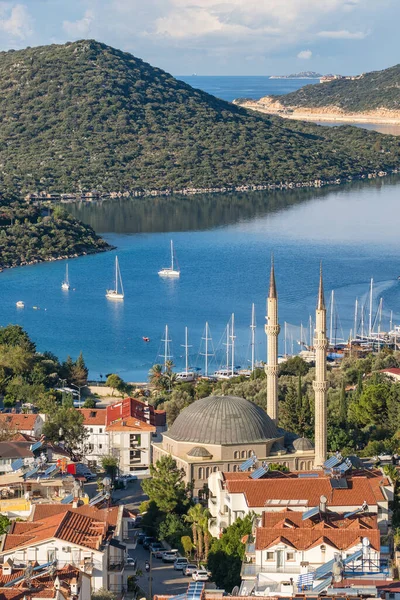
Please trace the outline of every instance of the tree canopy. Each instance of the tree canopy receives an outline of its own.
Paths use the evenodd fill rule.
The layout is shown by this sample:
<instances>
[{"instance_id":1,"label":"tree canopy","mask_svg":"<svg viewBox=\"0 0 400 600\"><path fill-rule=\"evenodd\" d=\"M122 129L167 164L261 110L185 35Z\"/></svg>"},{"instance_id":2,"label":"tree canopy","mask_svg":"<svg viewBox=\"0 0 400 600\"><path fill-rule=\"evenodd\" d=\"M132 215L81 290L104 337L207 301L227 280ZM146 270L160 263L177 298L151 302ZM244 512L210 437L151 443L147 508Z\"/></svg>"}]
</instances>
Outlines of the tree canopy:
<instances>
[{"instance_id":1,"label":"tree canopy","mask_svg":"<svg viewBox=\"0 0 400 600\"><path fill-rule=\"evenodd\" d=\"M183 512L185 507L189 504L190 488L184 481L185 475L184 470L178 468L175 460L169 455L164 455L157 460L155 465L150 465L150 469L151 479L145 479L142 483L143 490L161 511L166 513L174 511Z\"/></svg>"}]
</instances>

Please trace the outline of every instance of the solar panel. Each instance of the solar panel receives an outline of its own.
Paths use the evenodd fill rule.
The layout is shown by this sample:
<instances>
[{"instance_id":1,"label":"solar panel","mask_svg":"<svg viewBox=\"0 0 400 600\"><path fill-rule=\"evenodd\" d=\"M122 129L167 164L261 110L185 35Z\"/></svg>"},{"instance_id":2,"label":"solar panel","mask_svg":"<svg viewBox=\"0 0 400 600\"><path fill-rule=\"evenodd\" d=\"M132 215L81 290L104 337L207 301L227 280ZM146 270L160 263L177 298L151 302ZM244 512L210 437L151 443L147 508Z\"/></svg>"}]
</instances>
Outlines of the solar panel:
<instances>
[{"instance_id":1,"label":"solar panel","mask_svg":"<svg viewBox=\"0 0 400 600\"><path fill-rule=\"evenodd\" d=\"M27 479L31 477L36 473L38 472L39 468L39 466L37 466L27 472L23 475L24 479Z\"/></svg>"},{"instance_id":2,"label":"solar panel","mask_svg":"<svg viewBox=\"0 0 400 600\"><path fill-rule=\"evenodd\" d=\"M257 458L253 456L244 462L239 468L240 471L245 471L252 467L256 459Z\"/></svg>"},{"instance_id":3,"label":"solar panel","mask_svg":"<svg viewBox=\"0 0 400 600\"><path fill-rule=\"evenodd\" d=\"M61 500L61 504L68 504L72 502L74 497L73 494L70 494Z\"/></svg>"},{"instance_id":4,"label":"solar panel","mask_svg":"<svg viewBox=\"0 0 400 600\"><path fill-rule=\"evenodd\" d=\"M360 508L356 510L351 512L345 513L344 516L345 519L349 518L361 512L363 512L363 508Z\"/></svg>"},{"instance_id":5,"label":"solar panel","mask_svg":"<svg viewBox=\"0 0 400 600\"><path fill-rule=\"evenodd\" d=\"M30 450L33 452L37 450L42 446L42 442L40 441L38 441L30 446Z\"/></svg>"},{"instance_id":6,"label":"solar panel","mask_svg":"<svg viewBox=\"0 0 400 600\"><path fill-rule=\"evenodd\" d=\"M355 552L355 553L348 557L343 560L343 564L346 565L353 561L357 560L362 557L363 553L362 549Z\"/></svg>"},{"instance_id":7,"label":"solar panel","mask_svg":"<svg viewBox=\"0 0 400 600\"><path fill-rule=\"evenodd\" d=\"M299 473L298 478L318 478L319 476L319 474L317 473Z\"/></svg>"},{"instance_id":8,"label":"solar panel","mask_svg":"<svg viewBox=\"0 0 400 600\"><path fill-rule=\"evenodd\" d=\"M345 462L338 467L337 467L340 473L342 474L346 472L353 467L350 461L345 461Z\"/></svg>"},{"instance_id":9,"label":"solar panel","mask_svg":"<svg viewBox=\"0 0 400 600\"><path fill-rule=\"evenodd\" d=\"M335 559L332 559L320 567L316 569L314 573L314 577L316 580L324 577L329 573L332 571L333 564L335 563Z\"/></svg>"},{"instance_id":10,"label":"solar panel","mask_svg":"<svg viewBox=\"0 0 400 600\"><path fill-rule=\"evenodd\" d=\"M305 574L299 575L298 580L298 584L297 582L298 587L302 587L311 586L314 579L314 573L309 573Z\"/></svg>"},{"instance_id":11,"label":"solar panel","mask_svg":"<svg viewBox=\"0 0 400 600\"><path fill-rule=\"evenodd\" d=\"M340 455L336 455L330 458L325 462L323 466L325 469L329 469L341 463L343 459L341 455L339 454Z\"/></svg>"},{"instance_id":12,"label":"solar panel","mask_svg":"<svg viewBox=\"0 0 400 600\"><path fill-rule=\"evenodd\" d=\"M332 582L332 576L329 576L328 578L323 581L311 590L314 592L320 593L321 592L328 588L329 586Z\"/></svg>"},{"instance_id":13,"label":"solar panel","mask_svg":"<svg viewBox=\"0 0 400 600\"><path fill-rule=\"evenodd\" d=\"M319 514L319 507L314 507L306 511L302 514L302 520L306 520L318 514Z\"/></svg>"},{"instance_id":14,"label":"solar panel","mask_svg":"<svg viewBox=\"0 0 400 600\"><path fill-rule=\"evenodd\" d=\"M54 464L52 465L46 469L43 475L46 476L47 476L51 474L55 471L59 469L56 464Z\"/></svg>"},{"instance_id":15,"label":"solar panel","mask_svg":"<svg viewBox=\"0 0 400 600\"><path fill-rule=\"evenodd\" d=\"M258 479L260 478L268 472L268 466L264 467L265 466L261 466L252 473L251 473L250 477L253 479Z\"/></svg>"},{"instance_id":16,"label":"solar panel","mask_svg":"<svg viewBox=\"0 0 400 600\"><path fill-rule=\"evenodd\" d=\"M22 459L16 459L11 465L12 470L15 471L19 470L20 469L24 466L24 460Z\"/></svg>"},{"instance_id":17,"label":"solar panel","mask_svg":"<svg viewBox=\"0 0 400 600\"><path fill-rule=\"evenodd\" d=\"M330 482L332 489L347 489L348 487L347 481L345 478L342 478L338 479L331 479Z\"/></svg>"}]
</instances>

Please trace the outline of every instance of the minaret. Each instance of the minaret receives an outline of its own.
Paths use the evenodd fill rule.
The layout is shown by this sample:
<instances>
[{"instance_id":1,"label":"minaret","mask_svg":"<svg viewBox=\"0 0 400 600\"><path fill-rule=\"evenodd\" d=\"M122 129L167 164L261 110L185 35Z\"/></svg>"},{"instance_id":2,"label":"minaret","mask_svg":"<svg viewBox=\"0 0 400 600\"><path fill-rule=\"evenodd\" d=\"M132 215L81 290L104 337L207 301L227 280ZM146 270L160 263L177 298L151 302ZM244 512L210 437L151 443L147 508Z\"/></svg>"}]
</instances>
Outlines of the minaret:
<instances>
[{"instance_id":1,"label":"minaret","mask_svg":"<svg viewBox=\"0 0 400 600\"><path fill-rule=\"evenodd\" d=\"M278 336L280 331L280 327L278 323L278 300L276 288L273 258L272 256L271 261L270 281L269 292L267 302L267 312L265 330L267 337L267 363L265 367L265 371L267 376L267 413L274 423L278 425Z\"/></svg>"},{"instance_id":2,"label":"minaret","mask_svg":"<svg viewBox=\"0 0 400 600\"><path fill-rule=\"evenodd\" d=\"M327 392L328 384L326 374L326 354L328 345L328 341L326 335L326 311L324 295L322 272L322 265L320 266L320 274L318 298L316 312L316 323L314 339L315 359L315 379L313 382L313 386L315 394L315 457L314 468L321 468L326 460L327 456Z\"/></svg>"}]
</instances>

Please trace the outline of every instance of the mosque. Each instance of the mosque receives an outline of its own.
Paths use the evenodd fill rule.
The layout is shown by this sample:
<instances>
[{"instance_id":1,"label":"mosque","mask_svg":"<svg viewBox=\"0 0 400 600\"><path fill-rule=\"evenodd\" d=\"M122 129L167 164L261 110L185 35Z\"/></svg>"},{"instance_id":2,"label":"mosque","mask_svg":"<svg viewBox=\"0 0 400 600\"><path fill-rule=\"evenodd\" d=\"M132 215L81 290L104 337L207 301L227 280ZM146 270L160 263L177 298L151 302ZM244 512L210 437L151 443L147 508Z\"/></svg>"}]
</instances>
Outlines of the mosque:
<instances>
[{"instance_id":1,"label":"mosque","mask_svg":"<svg viewBox=\"0 0 400 600\"><path fill-rule=\"evenodd\" d=\"M253 458L260 465L277 462L286 466L291 470L308 470L322 467L327 455L327 398L326 355L328 344L326 333L326 311L321 268L316 313L316 324L314 338L315 360L315 379L313 383L315 398L315 447L308 438L300 438L278 427L278 339L280 328L278 321L278 297L273 262L271 268L265 331L267 338L267 361L265 368L267 379L267 412L249 400L232 396L212 396L198 400L182 411L170 429L163 434L161 443L153 443L153 464L164 454L171 454L179 468L185 469L186 481L194 484L193 495L197 498L200 490L204 489L211 472L236 472L244 460Z\"/></svg>"}]
</instances>

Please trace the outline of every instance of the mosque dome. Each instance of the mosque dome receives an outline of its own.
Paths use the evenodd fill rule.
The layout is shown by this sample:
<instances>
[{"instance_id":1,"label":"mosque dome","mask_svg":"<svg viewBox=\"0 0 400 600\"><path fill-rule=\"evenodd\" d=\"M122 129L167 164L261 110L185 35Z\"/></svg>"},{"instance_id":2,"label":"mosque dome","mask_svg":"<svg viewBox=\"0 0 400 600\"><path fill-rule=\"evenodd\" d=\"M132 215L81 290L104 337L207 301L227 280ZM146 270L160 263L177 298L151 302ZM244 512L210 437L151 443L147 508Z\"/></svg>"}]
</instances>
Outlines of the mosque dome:
<instances>
[{"instance_id":1,"label":"mosque dome","mask_svg":"<svg viewBox=\"0 0 400 600\"><path fill-rule=\"evenodd\" d=\"M307 438L303 437L299 438L298 438L293 441L293 447L294 447L296 451L303 452L308 451L312 451L314 450L314 446L312 442L312 441Z\"/></svg>"},{"instance_id":2,"label":"mosque dome","mask_svg":"<svg viewBox=\"0 0 400 600\"><path fill-rule=\"evenodd\" d=\"M204 447L199 446L195 446L186 454L189 456L195 458L212 458L212 456L208 450Z\"/></svg>"},{"instance_id":3,"label":"mosque dome","mask_svg":"<svg viewBox=\"0 0 400 600\"><path fill-rule=\"evenodd\" d=\"M211 396L196 401L182 411L166 434L166 436L177 441L201 444L226 445L235 445L259 443L280 437L275 424L263 409L252 402L240 397L230 396Z\"/></svg>"}]
</instances>

